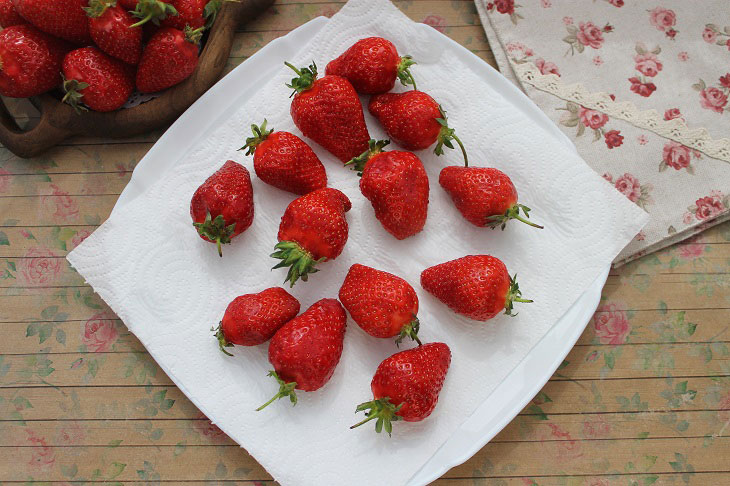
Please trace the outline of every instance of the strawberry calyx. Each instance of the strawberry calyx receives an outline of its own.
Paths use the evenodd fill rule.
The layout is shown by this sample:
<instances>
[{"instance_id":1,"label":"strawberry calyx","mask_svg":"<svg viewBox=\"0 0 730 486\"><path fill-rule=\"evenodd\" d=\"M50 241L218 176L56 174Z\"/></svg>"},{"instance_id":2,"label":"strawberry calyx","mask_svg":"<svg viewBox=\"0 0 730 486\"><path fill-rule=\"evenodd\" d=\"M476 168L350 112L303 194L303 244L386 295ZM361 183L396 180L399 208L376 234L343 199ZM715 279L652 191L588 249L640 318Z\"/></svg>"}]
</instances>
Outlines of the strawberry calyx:
<instances>
[{"instance_id":1,"label":"strawberry calyx","mask_svg":"<svg viewBox=\"0 0 730 486\"><path fill-rule=\"evenodd\" d=\"M94 18L100 17L106 10L107 8L116 6L116 0L89 0L88 7L82 7L89 17Z\"/></svg>"},{"instance_id":2,"label":"strawberry calyx","mask_svg":"<svg viewBox=\"0 0 730 486\"><path fill-rule=\"evenodd\" d=\"M68 104L75 110L77 114L81 114L82 111L88 111L88 108L80 104L84 95L79 91L81 91L89 87L89 84L84 82L78 81L74 79L67 79L63 78L63 89L65 93L61 101Z\"/></svg>"},{"instance_id":3,"label":"strawberry calyx","mask_svg":"<svg viewBox=\"0 0 730 486\"><path fill-rule=\"evenodd\" d=\"M376 141L374 138L369 141L369 148L359 156L353 158L349 161L345 163L345 166L349 166L353 170L358 172L358 176L362 176L365 166L370 159L376 155L383 152L384 147L390 144L390 140L384 140Z\"/></svg>"},{"instance_id":4,"label":"strawberry calyx","mask_svg":"<svg viewBox=\"0 0 730 486\"><path fill-rule=\"evenodd\" d=\"M211 331L214 331L219 345L220 350L225 354L229 356L234 356L224 348L228 347L233 347L234 345L229 341L225 338L222 327L222 321L217 328L211 328Z\"/></svg>"},{"instance_id":5,"label":"strawberry calyx","mask_svg":"<svg viewBox=\"0 0 730 486\"><path fill-rule=\"evenodd\" d=\"M403 339L407 337L413 339L421 347L422 343L417 335L419 331L420 327L420 322L418 318L414 315L412 321L403 326L399 335L395 342L398 348Z\"/></svg>"},{"instance_id":6,"label":"strawberry calyx","mask_svg":"<svg viewBox=\"0 0 730 486\"><path fill-rule=\"evenodd\" d=\"M401 83L405 86L412 85L414 90L417 90L416 82L411 72L410 71L410 67L415 64L417 64L410 55L406 55L401 58L397 68L397 76Z\"/></svg>"},{"instance_id":7,"label":"strawberry calyx","mask_svg":"<svg viewBox=\"0 0 730 486\"><path fill-rule=\"evenodd\" d=\"M362 411L369 410L366 414L366 418L360 422L350 427L351 430L373 420L377 419L375 426L376 433L381 433L384 428L390 437L392 430L392 422L402 420L401 416L396 413L402 408L403 404L395 405L391 403L389 397L384 397L363 403L357 406L356 413Z\"/></svg>"},{"instance_id":8,"label":"strawberry calyx","mask_svg":"<svg viewBox=\"0 0 730 486\"><path fill-rule=\"evenodd\" d=\"M297 402L297 396L295 390L297 383L293 382L287 383L279 377L275 370L270 370L267 376L274 377L280 386L279 391L269 400L261 406L256 409L256 411L260 411L275 401L288 396L294 407Z\"/></svg>"},{"instance_id":9,"label":"strawberry calyx","mask_svg":"<svg viewBox=\"0 0 730 486\"><path fill-rule=\"evenodd\" d=\"M320 270L315 268L316 264L326 260L326 256L315 260L312 254L303 248L299 243L292 241L282 241L275 245L276 251L270 255L272 258L283 260L276 265L271 269L289 267L287 275L284 283L290 282L290 288L293 287L298 279L307 282L309 274L318 272Z\"/></svg>"},{"instance_id":10,"label":"strawberry calyx","mask_svg":"<svg viewBox=\"0 0 730 486\"><path fill-rule=\"evenodd\" d=\"M191 43L197 46L199 46L204 32L206 28L205 26L201 27L197 29L193 29L187 24L184 31L186 41Z\"/></svg>"},{"instance_id":11,"label":"strawberry calyx","mask_svg":"<svg viewBox=\"0 0 730 486\"><path fill-rule=\"evenodd\" d=\"M213 24L217 17L218 13L222 7L224 1L239 1L237 0L210 0L204 7L203 15L206 20L205 28L211 28Z\"/></svg>"},{"instance_id":12,"label":"strawberry calyx","mask_svg":"<svg viewBox=\"0 0 730 486\"><path fill-rule=\"evenodd\" d=\"M222 250L221 245L230 243L235 230L236 223L235 222L227 226L222 214L213 219L209 211L207 212L205 220L201 223L195 222L193 224L200 236L204 237L211 241L216 243L218 251L220 257L222 257Z\"/></svg>"},{"instance_id":13,"label":"strawberry calyx","mask_svg":"<svg viewBox=\"0 0 730 486\"><path fill-rule=\"evenodd\" d=\"M503 230L509 220L514 219L522 222L536 228L543 229L544 227L535 223L528 221L530 208L521 204L516 204L511 207L503 214L490 216L487 218L488 226L493 229L499 227ZM520 214L521 209L524 213L524 218Z\"/></svg>"},{"instance_id":14,"label":"strawberry calyx","mask_svg":"<svg viewBox=\"0 0 730 486\"><path fill-rule=\"evenodd\" d=\"M250 155L254 154L257 146L265 140L270 134L274 132L274 129L267 130L267 119L264 120L260 127L254 124L250 125L254 136L246 138L246 144L238 150L247 149L246 155Z\"/></svg>"},{"instance_id":15,"label":"strawberry calyx","mask_svg":"<svg viewBox=\"0 0 730 486\"><path fill-rule=\"evenodd\" d=\"M441 126L434 152L438 156L443 155L444 152L443 147L445 146L453 150L454 148L452 140L456 141L460 148L463 155L465 167L468 167L468 157L464 146L459 137L455 134L455 130L449 127L446 113L440 105L439 110L442 118L437 118L436 120Z\"/></svg>"},{"instance_id":16,"label":"strawberry calyx","mask_svg":"<svg viewBox=\"0 0 730 486\"><path fill-rule=\"evenodd\" d=\"M510 278L510 285L506 296L505 303L505 314L509 316L515 316L518 314L513 312L513 302L528 303L532 303L534 300L523 299L522 294L517 283L516 278L517 274Z\"/></svg>"},{"instance_id":17,"label":"strawberry calyx","mask_svg":"<svg viewBox=\"0 0 730 486\"><path fill-rule=\"evenodd\" d=\"M133 16L141 20L134 24L128 28L133 28L141 26L149 22L159 26L161 20L163 20L169 16L177 16L178 12L173 5L164 2L160 0L139 0L135 9L130 12Z\"/></svg>"},{"instance_id":18,"label":"strawberry calyx","mask_svg":"<svg viewBox=\"0 0 730 486\"><path fill-rule=\"evenodd\" d=\"M299 69L288 62L283 63L295 72L298 76L291 80L290 84L286 84L286 86L294 90L290 96L290 97L302 92L310 89L313 85L317 78L317 69L316 64L313 60L312 63L307 69L307 67Z\"/></svg>"}]
</instances>

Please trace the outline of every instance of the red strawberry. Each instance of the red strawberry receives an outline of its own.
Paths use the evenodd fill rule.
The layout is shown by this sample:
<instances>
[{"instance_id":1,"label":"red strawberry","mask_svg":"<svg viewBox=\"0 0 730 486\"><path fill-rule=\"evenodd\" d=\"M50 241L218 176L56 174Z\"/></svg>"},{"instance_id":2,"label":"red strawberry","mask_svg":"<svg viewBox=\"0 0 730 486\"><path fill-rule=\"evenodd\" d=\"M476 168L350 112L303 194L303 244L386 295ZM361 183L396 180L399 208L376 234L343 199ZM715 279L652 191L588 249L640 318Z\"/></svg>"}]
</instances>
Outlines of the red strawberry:
<instances>
[{"instance_id":1,"label":"red strawberry","mask_svg":"<svg viewBox=\"0 0 730 486\"><path fill-rule=\"evenodd\" d=\"M272 129L267 131L267 120L260 126L252 125L253 137L247 138L246 145L240 150L247 149L246 155L254 154L254 168L258 177L265 182L277 188L297 194L302 195L327 186L327 175L324 167L315 153L305 142L295 135L288 132L276 132Z\"/></svg>"},{"instance_id":2,"label":"red strawberry","mask_svg":"<svg viewBox=\"0 0 730 486\"><path fill-rule=\"evenodd\" d=\"M233 355L224 349L234 345L253 346L261 344L269 340L282 326L295 317L299 313L300 305L297 299L280 287L273 287L256 294L247 294L236 297L228 306L221 322L215 334L222 352L228 355Z\"/></svg>"},{"instance_id":3,"label":"red strawberry","mask_svg":"<svg viewBox=\"0 0 730 486\"><path fill-rule=\"evenodd\" d=\"M158 92L180 83L192 75L198 63L199 44L203 29L193 30L187 27L184 32L173 28L164 27L158 30L150 40L144 50L137 71L136 84L139 91L143 93L149 93Z\"/></svg>"},{"instance_id":4,"label":"red strawberry","mask_svg":"<svg viewBox=\"0 0 730 486\"><path fill-rule=\"evenodd\" d=\"M442 155L444 146L454 149L452 140L456 141L461 149L465 162L467 157L463 144L455 134L455 130L448 126L446 114L437 102L429 95L420 91L414 90L402 93L389 93L372 96L369 105L369 112L378 119L391 139L395 141L408 150L418 150L425 149L436 143L434 151L435 155Z\"/></svg>"},{"instance_id":5,"label":"red strawberry","mask_svg":"<svg viewBox=\"0 0 730 486\"><path fill-rule=\"evenodd\" d=\"M278 235L279 244L275 245L276 250L271 256L282 261L272 268L289 267L285 283L288 281L292 287L299 278L308 281L308 274L317 272L316 264L337 258L341 253L348 239L348 224L344 214L351 209L351 203L345 194L338 190L330 188L323 188L309 193L296 199L289 204L281 220Z\"/></svg>"},{"instance_id":6,"label":"red strawberry","mask_svg":"<svg viewBox=\"0 0 730 486\"><path fill-rule=\"evenodd\" d=\"M172 27L182 30L187 26L196 29L205 25L206 21L205 14L205 10L208 0L172 0L168 2L176 9L178 15L174 16L169 16L162 21L161 25L165 27Z\"/></svg>"},{"instance_id":7,"label":"red strawberry","mask_svg":"<svg viewBox=\"0 0 730 486\"><path fill-rule=\"evenodd\" d=\"M161 22L169 17L173 17L178 15L177 11L170 1L154 0L136 0L132 11L130 13L139 20L133 25L136 27L151 23L157 26L161 25ZM126 4L129 5L133 2L125 1Z\"/></svg>"},{"instance_id":8,"label":"red strawberry","mask_svg":"<svg viewBox=\"0 0 730 486\"><path fill-rule=\"evenodd\" d=\"M63 101L71 105L78 112L87 109L78 104L82 102L94 111L105 112L113 111L121 108L130 96L134 88L133 80L128 68L122 62L107 55L95 47L87 47L74 50L65 57L63 64L63 74L65 79L63 85L65 93Z\"/></svg>"},{"instance_id":9,"label":"red strawberry","mask_svg":"<svg viewBox=\"0 0 730 486\"><path fill-rule=\"evenodd\" d=\"M385 93L393 89L397 77L404 86L411 84L416 90L416 83L409 69L415 63L410 56L400 57L395 46L389 41L380 37L369 37L358 41L337 58L330 62L326 68L326 75L336 75L348 79L358 93L365 94L376 94Z\"/></svg>"},{"instance_id":10,"label":"red strawberry","mask_svg":"<svg viewBox=\"0 0 730 486\"><path fill-rule=\"evenodd\" d=\"M427 174L420 159L411 152L397 151L382 152L382 148L390 142L370 140L370 150L350 162L361 173L360 189L364 196L371 202L377 218L388 232L400 240L416 234L422 230L426 222L429 197L429 183Z\"/></svg>"},{"instance_id":11,"label":"red strawberry","mask_svg":"<svg viewBox=\"0 0 730 486\"><path fill-rule=\"evenodd\" d=\"M127 11L132 11L136 8L138 1L139 0L118 0L118 5Z\"/></svg>"},{"instance_id":12,"label":"red strawberry","mask_svg":"<svg viewBox=\"0 0 730 486\"><path fill-rule=\"evenodd\" d=\"M39 31L30 25L16 25L3 29L0 33L0 94L10 97L22 98L35 96L50 90L62 82L60 74L63 58L70 48L66 43Z\"/></svg>"},{"instance_id":13,"label":"red strawberry","mask_svg":"<svg viewBox=\"0 0 730 486\"><path fill-rule=\"evenodd\" d=\"M416 293L410 284L403 279L393 274L355 263L350 268L339 291L339 299L357 324L366 332L372 336L380 338L387 338L398 336L397 345L407 336L421 344L417 335L419 328L419 322L417 316L419 303Z\"/></svg>"},{"instance_id":14,"label":"red strawberry","mask_svg":"<svg viewBox=\"0 0 730 486\"><path fill-rule=\"evenodd\" d=\"M512 317L513 302L529 303L534 301L521 299L521 293L515 277L511 278L504 263L497 258L487 255L470 255L427 268L421 275L421 286L449 307L452 311L478 321L486 321L494 317L503 310Z\"/></svg>"},{"instance_id":15,"label":"red strawberry","mask_svg":"<svg viewBox=\"0 0 730 486\"><path fill-rule=\"evenodd\" d=\"M289 396L291 403L296 404L297 400L295 389L311 392L319 389L329 381L341 357L346 327L346 314L340 303L335 299L322 299L314 304L302 314L288 322L276 332L269 345L269 360L275 369L268 374L276 379L280 386L279 392L256 411L261 410L276 400Z\"/></svg>"},{"instance_id":16,"label":"red strawberry","mask_svg":"<svg viewBox=\"0 0 730 486\"><path fill-rule=\"evenodd\" d=\"M195 192L191 201L190 211L193 223L201 238L207 241L216 243L219 255L222 256L221 244L230 243L232 239L247 229L253 223L254 211L253 190L248 170L240 164L229 160L217 171L206 180Z\"/></svg>"},{"instance_id":17,"label":"red strawberry","mask_svg":"<svg viewBox=\"0 0 730 486\"><path fill-rule=\"evenodd\" d=\"M88 26L88 20L83 8L87 6L87 0L15 0L16 12L40 30L55 36L77 44L87 44L91 42Z\"/></svg>"},{"instance_id":18,"label":"red strawberry","mask_svg":"<svg viewBox=\"0 0 730 486\"><path fill-rule=\"evenodd\" d=\"M89 0L89 7L85 9L89 17L89 29L91 37L98 47L106 53L127 63L134 65L138 63L142 52L142 37L143 33L141 27L131 27L135 22L134 17L120 6L115 6L116 0Z\"/></svg>"},{"instance_id":19,"label":"red strawberry","mask_svg":"<svg viewBox=\"0 0 730 486\"><path fill-rule=\"evenodd\" d=\"M317 80L317 69L314 63L308 68L297 69L290 64L285 64L298 74L287 86L295 90L290 112L294 122L304 135L312 139L330 152L343 162L346 162L367 150L369 137L360 101L352 85L344 78L337 76L325 76Z\"/></svg>"},{"instance_id":20,"label":"red strawberry","mask_svg":"<svg viewBox=\"0 0 730 486\"><path fill-rule=\"evenodd\" d=\"M528 220L530 208L517 203L518 197L517 191L509 177L499 170L493 168L449 166L441 170L439 183L451 197L457 208L466 219L473 224L480 227L488 226L492 228L501 226L502 230L510 219L516 219L536 228L544 228ZM524 213L524 219L520 214L521 209Z\"/></svg>"},{"instance_id":21,"label":"red strawberry","mask_svg":"<svg viewBox=\"0 0 730 486\"><path fill-rule=\"evenodd\" d=\"M419 347L399 352L382 361L376 371L371 383L374 400L359 405L355 411L370 410L366 414L367 418L350 428L354 428L377 418L375 429L379 434L383 429L390 435L392 431L392 422L400 420L415 422L423 420L429 416L435 407L451 362L451 351L445 343L430 343Z\"/></svg>"},{"instance_id":22,"label":"red strawberry","mask_svg":"<svg viewBox=\"0 0 730 486\"><path fill-rule=\"evenodd\" d=\"M0 27L5 28L16 25L21 25L27 23L17 12L13 0L0 0Z\"/></svg>"}]
</instances>

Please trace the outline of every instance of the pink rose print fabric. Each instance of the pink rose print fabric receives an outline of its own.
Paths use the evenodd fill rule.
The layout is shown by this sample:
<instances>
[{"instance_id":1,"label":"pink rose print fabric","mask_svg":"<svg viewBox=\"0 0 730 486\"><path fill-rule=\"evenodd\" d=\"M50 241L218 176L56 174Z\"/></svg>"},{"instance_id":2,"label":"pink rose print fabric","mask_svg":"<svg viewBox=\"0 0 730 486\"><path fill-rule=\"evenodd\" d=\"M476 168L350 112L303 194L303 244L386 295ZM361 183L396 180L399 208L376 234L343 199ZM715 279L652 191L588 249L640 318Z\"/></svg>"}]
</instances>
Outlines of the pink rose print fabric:
<instances>
[{"instance_id":1,"label":"pink rose print fabric","mask_svg":"<svg viewBox=\"0 0 730 486\"><path fill-rule=\"evenodd\" d=\"M650 214L651 220L613 262L618 265L694 236L710 227L730 219L730 81L730 20L727 0L703 0L702 5L684 0L615 0L526 2L474 0L501 73L525 92L573 142L584 160L616 190ZM698 247L687 246L683 252L689 260Z\"/></svg>"}]
</instances>

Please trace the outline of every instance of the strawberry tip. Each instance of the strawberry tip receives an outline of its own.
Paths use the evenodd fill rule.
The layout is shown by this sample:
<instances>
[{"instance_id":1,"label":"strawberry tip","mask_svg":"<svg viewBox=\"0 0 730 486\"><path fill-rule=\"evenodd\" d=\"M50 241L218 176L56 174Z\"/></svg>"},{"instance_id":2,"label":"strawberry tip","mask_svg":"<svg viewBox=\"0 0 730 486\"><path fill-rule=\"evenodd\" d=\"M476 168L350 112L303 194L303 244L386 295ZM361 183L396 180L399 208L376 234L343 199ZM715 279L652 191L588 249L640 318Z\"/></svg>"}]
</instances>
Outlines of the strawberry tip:
<instances>
[{"instance_id":1,"label":"strawberry tip","mask_svg":"<svg viewBox=\"0 0 730 486\"><path fill-rule=\"evenodd\" d=\"M279 391L269 400L261 406L256 409L257 412L262 410L275 401L288 396L293 406L295 406L297 402L297 396L295 390L297 383L292 381L288 383L281 379L275 370L269 371L268 376L274 377L280 387Z\"/></svg>"}]
</instances>

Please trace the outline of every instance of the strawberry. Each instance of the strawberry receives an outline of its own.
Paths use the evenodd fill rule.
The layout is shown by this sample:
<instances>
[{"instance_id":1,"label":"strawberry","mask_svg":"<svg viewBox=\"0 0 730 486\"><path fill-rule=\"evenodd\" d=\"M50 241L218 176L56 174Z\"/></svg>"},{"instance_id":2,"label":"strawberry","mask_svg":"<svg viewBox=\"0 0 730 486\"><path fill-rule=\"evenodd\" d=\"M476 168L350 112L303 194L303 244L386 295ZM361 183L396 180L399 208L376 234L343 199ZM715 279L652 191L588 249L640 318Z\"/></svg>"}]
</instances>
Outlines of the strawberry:
<instances>
[{"instance_id":1,"label":"strawberry","mask_svg":"<svg viewBox=\"0 0 730 486\"><path fill-rule=\"evenodd\" d=\"M346 314L340 303L335 299L321 299L303 313L288 322L276 332L269 345L269 360L275 369L268 374L276 379L280 386L279 392L256 411L261 410L276 400L287 396L294 405L297 401L295 389L309 392L318 390L329 381L341 357L346 327Z\"/></svg>"},{"instance_id":2,"label":"strawberry","mask_svg":"<svg viewBox=\"0 0 730 486\"><path fill-rule=\"evenodd\" d=\"M521 221L531 226L542 229L543 227L532 222L528 221L530 208L517 203L518 197L517 191L509 176L494 168L449 166L440 171L439 183L450 196L457 208L468 221L477 226L495 228L500 226L503 230L509 220L514 219ZM524 211L524 218L520 215L520 211Z\"/></svg>"},{"instance_id":3,"label":"strawberry","mask_svg":"<svg viewBox=\"0 0 730 486\"><path fill-rule=\"evenodd\" d=\"M384 428L390 436L392 429L392 422L400 420L412 422L422 421L430 415L435 407L451 362L451 351L445 343L430 343L419 347L399 352L382 361L378 367L371 382L373 400L361 404L356 408L356 412L368 410L366 419L349 428L354 428L376 419L375 429L379 434Z\"/></svg>"},{"instance_id":4,"label":"strawberry","mask_svg":"<svg viewBox=\"0 0 730 486\"><path fill-rule=\"evenodd\" d=\"M136 7L138 2L138 0L118 0L118 5L124 9L129 12L133 11Z\"/></svg>"},{"instance_id":5,"label":"strawberry","mask_svg":"<svg viewBox=\"0 0 730 486\"><path fill-rule=\"evenodd\" d=\"M88 26L88 19L82 8L87 6L87 0L14 0L17 13L40 30L76 44L87 44L91 42Z\"/></svg>"},{"instance_id":6,"label":"strawberry","mask_svg":"<svg viewBox=\"0 0 730 486\"><path fill-rule=\"evenodd\" d=\"M486 321L494 317L503 309L507 315L513 316L513 302L529 303L534 301L521 298L522 294L516 281L516 275L511 278L504 263L497 258L487 255L470 255L427 268L421 274L421 286L449 307L452 311L478 321Z\"/></svg>"},{"instance_id":7,"label":"strawberry","mask_svg":"<svg viewBox=\"0 0 730 486\"><path fill-rule=\"evenodd\" d=\"M219 255L222 256L221 244L228 244L235 237L247 229L253 223L254 211L253 190L248 170L240 164L229 160L217 171L207 179L195 192L191 200L190 211L194 226L203 240L216 243Z\"/></svg>"},{"instance_id":8,"label":"strawberry","mask_svg":"<svg viewBox=\"0 0 730 486\"><path fill-rule=\"evenodd\" d=\"M344 214L351 209L351 203L345 194L338 190L330 188L323 188L309 193L296 199L289 204L281 220L278 235L278 243L275 247L275 251L271 256L282 261L272 268L289 267L285 283L289 281L292 288L299 278L308 281L308 274L317 272L316 264L337 258L341 253L348 239L348 224Z\"/></svg>"},{"instance_id":9,"label":"strawberry","mask_svg":"<svg viewBox=\"0 0 730 486\"><path fill-rule=\"evenodd\" d=\"M133 79L127 66L120 61L105 54L95 47L87 47L74 50L65 57L63 64L63 71L64 79L63 88L66 94L62 100L70 105L79 113L86 108L78 104L82 102L94 111L105 112L113 111L122 107L131 94L134 88Z\"/></svg>"},{"instance_id":10,"label":"strawberry","mask_svg":"<svg viewBox=\"0 0 730 486\"><path fill-rule=\"evenodd\" d=\"M417 317L419 302L415 291L407 281L390 273L359 264L354 264L350 268L339 291L339 299L357 324L366 332L372 336L380 338L387 338L398 336L396 344L400 343L406 336L421 344L417 335L419 328L419 321Z\"/></svg>"},{"instance_id":11,"label":"strawberry","mask_svg":"<svg viewBox=\"0 0 730 486\"><path fill-rule=\"evenodd\" d=\"M455 133L455 129L449 128L445 111L441 107L430 95L420 91L414 90L402 93L389 93L372 96L369 105L369 112L378 119L391 139L395 141L408 150L418 150L425 149L436 143L434 150L435 155L442 155L444 146L454 149L452 140L457 142L462 152L465 162L468 156L461 141Z\"/></svg>"},{"instance_id":12,"label":"strawberry","mask_svg":"<svg viewBox=\"0 0 730 486\"><path fill-rule=\"evenodd\" d=\"M177 11L170 1L154 0L136 0L130 13L139 20L133 26L138 27L150 23L159 27L163 21L169 17L174 17L178 15ZM124 1L127 6L131 4L131 1Z\"/></svg>"},{"instance_id":13,"label":"strawberry","mask_svg":"<svg viewBox=\"0 0 730 486\"><path fill-rule=\"evenodd\" d=\"M361 104L356 92L352 86L345 78L328 75L318 79L316 66L314 62L309 68L298 69L290 64L284 63L298 74L287 86L295 90L290 112L295 125L307 136L325 148L344 163L364 152L368 147L369 136Z\"/></svg>"},{"instance_id":14,"label":"strawberry","mask_svg":"<svg viewBox=\"0 0 730 486\"><path fill-rule=\"evenodd\" d=\"M0 31L0 94L10 97L22 98L35 96L50 90L62 82L60 74L63 58L70 48L66 43L39 31L27 24L8 27Z\"/></svg>"},{"instance_id":15,"label":"strawberry","mask_svg":"<svg viewBox=\"0 0 730 486\"><path fill-rule=\"evenodd\" d=\"M91 37L98 47L108 54L129 64L136 65L139 61L142 51L142 39L143 33L141 27L131 27L135 22L131 14L116 4L116 0L89 0L89 7L84 9L89 17L89 29Z\"/></svg>"},{"instance_id":16,"label":"strawberry","mask_svg":"<svg viewBox=\"0 0 730 486\"><path fill-rule=\"evenodd\" d=\"M16 25L21 25L27 23L17 12L13 0L0 0L0 27L5 28L10 27Z\"/></svg>"},{"instance_id":17,"label":"strawberry","mask_svg":"<svg viewBox=\"0 0 730 486\"><path fill-rule=\"evenodd\" d=\"M177 29L165 27L160 29L152 36L144 50L137 70L136 83L138 90L143 93L149 93L158 92L180 83L192 75L198 63L199 44L203 29L193 30L187 27L184 32Z\"/></svg>"},{"instance_id":18,"label":"strawberry","mask_svg":"<svg viewBox=\"0 0 730 486\"><path fill-rule=\"evenodd\" d=\"M197 29L204 26L211 27L224 0L137 0L133 1L125 0L125 5L130 5L134 16L141 19L137 25L145 24L148 22L165 27L170 27L183 30L187 27Z\"/></svg>"},{"instance_id":19,"label":"strawberry","mask_svg":"<svg viewBox=\"0 0 730 486\"><path fill-rule=\"evenodd\" d=\"M429 183L427 174L420 159L411 152L399 151L385 152L381 149L390 142L370 140L370 150L350 162L361 175L360 188L363 195L371 202L377 218L388 232L400 240L419 233L425 225L429 199Z\"/></svg>"},{"instance_id":20,"label":"strawberry","mask_svg":"<svg viewBox=\"0 0 730 486\"><path fill-rule=\"evenodd\" d=\"M297 194L302 195L327 186L327 175L324 167L315 153L305 142L295 135L288 132L276 132L272 129L267 130L265 119L261 127L252 124L253 137L247 138L246 145L240 150L247 149L246 155L254 154L254 168L258 177L265 182L277 188Z\"/></svg>"},{"instance_id":21,"label":"strawberry","mask_svg":"<svg viewBox=\"0 0 730 486\"><path fill-rule=\"evenodd\" d=\"M385 93L393 89L397 77L404 86L411 85L416 89L416 83L409 69L415 63L411 56L400 57L393 43L381 37L370 37L359 40L336 59L332 60L326 67L326 74L344 77L350 82L358 93L365 94L376 94Z\"/></svg>"},{"instance_id":22,"label":"strawberry","mask_svg":"<svg viewBox=\"0 0 730 486\"><path fill-rule=\"evenodd\" d=\"M214 329L221 351L231 357L233 355L224 349L234 345L253 346L261 344L269 340L282 326L295 317L299 313L300 305L297 299L280 287L273 287L255 294L247 294L236 297L228 306L218 328Z\"/></svg>"},{"instance_id":23,"label":"strawberry","mask_svg":"<svg viewBox=\"0 0 730 486\"><path fill-rule=\"evenodd\" d=\"M172 27L182 30L188 26L195 29L205 26L206 21L205 14L205 10L208 0L172 0L168 2L176 9L178 15L174 16L169 16L162 21L161 25L165 27Z\"/></svg>"}]
</instances>

